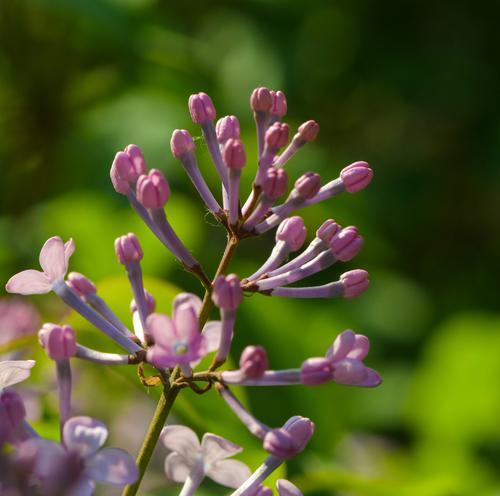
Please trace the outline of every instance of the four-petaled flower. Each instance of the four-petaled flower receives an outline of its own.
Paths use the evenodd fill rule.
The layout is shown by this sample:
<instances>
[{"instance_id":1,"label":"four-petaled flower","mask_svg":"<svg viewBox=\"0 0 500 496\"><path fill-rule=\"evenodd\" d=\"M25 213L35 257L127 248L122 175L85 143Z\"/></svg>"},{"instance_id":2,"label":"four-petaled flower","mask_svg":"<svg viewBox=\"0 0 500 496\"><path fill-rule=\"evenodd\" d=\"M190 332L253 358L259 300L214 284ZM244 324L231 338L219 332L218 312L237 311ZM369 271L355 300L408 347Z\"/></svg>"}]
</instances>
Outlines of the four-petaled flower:
<instances>
[{"instance_id":1,"label":"four-petaled flower","mask_svg":"<svg viewBox=\"0 0 500 496\"><path fill-rule=\"evenodd\" d=\"M6 285L6 291L10 293L15 293L24 295L49 293L53 288L55 284L63 280L68 269L68 262L75 249L74 243L72 239L64 243L60 237L55 236L48 239L44 244L40 252L39 260L42 271L31 269L25 270L16 274L10 278Z\"/></svg>"},{"instance_id":2,"label":"four-petaled flower","mask_svg":"<svg viewBox=\"0 0 500 496\"><path fill-rule=\"evenodd\" d=\"M171 452L165 460L165 471L168 478L176 482L185 482L188 477L197 478L207 476L216 482L227 487L238 488L251 474L250 469L242 462L235 460L226 459L242 451L241 447L221 437L211 433L205 433L200 444L196 434L189 427L178 425L166 426L162 432L162 442Z\"/></svg>"}]
</instances>

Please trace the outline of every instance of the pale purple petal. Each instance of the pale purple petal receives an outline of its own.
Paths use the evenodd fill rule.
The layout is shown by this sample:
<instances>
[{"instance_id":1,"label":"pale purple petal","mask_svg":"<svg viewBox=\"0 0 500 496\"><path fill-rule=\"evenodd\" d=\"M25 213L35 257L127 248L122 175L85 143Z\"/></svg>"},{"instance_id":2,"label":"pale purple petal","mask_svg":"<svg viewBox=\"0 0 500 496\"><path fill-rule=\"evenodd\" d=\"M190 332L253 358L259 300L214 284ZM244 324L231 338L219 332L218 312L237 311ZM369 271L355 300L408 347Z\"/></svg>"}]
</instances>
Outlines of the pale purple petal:
<instances>
[{"instance_id":1,"label":"pale purple petal","mask_svg":"<svg viewBox=\"0 0 500 496\"><path fill-rule=\"evenodd\" d=\"M335 362L333 377L334 381L340 384L351 385L356 385L364 381L367 376L367 369L361 361L348 358Z\"/></svg>"},{"instance_id":2,"label":"pale purple petal","mask_svg":"<svg viewBox=\"0 0 500 496\"><path fill-rule=\"evenodd\" d=\"M66 267L68 267L70 258L73 254L75 250L75 245L74 241L71 237L65 244L64 242L64 253L65 257Z\"/></svg>"},{"instance_id":3,"label":"pale purple petal","mask_svg":"<svg viewBox=\"0 0 500 496\"><path fill-rule=\"evenodd\" d=\"M91 479L101 482L118 485L123 485L130 484L136 481L138 476L138 471L134 460L130 454L123 450L116 448L106 448L97 452L87 463L86 472Z\"/></svg>"},{"instance_id":4,"label":"pale purple petal","mask_svg":"<svg viewBox=\"0 0 500 496\"><path fill-rule=\"evenodd\" d=\"M251 471L247 465L242 462L235 460L222 460L208 466L206 470L206 475L219 484L232 488L237 488L245 482L251 476Z\"/></svg>"},{"instance_id":5,"label":"pale purple petal","mask_svg":"<svg viewBox=\"0 0 500 496\"><path fill-rule=\"evenodd\" d=\"M348 353L352 348L354 344L355 340L355 333L351 330L345 330L336 338L332 346L327 351L326 357L332 361L340 360L346 357Z\"/></svg>"},{"instance_id":6,"label":"pale purple petal","mask_svg":"<svg viewBox=\"0 0 500 496\"><path fill-rule=\"evenodd\" d=\"M178 337L187 341L190 342L193 336L199 335L199 324L197 315L193 307L189 304L184 304L179 306L175 309L173 317L176 333Z\"/></svg>"},{"instance_id":7,"label":"pale purple petal","mask_svg":"<svg viewBox=\"0 0 500 496\"><path fill-rule=\"evenodd\" d=\"M363 360L367 355L369 351L370 345L368 337L364 336L365 335L356 334L354 344L352 348L348 353L346 357L359 360Z\"/></svg>"},{"instance_id":8,"label":"pale purple petal","mask_svg":"<svg viewBox=\"0 0 500 496\"><path fill-rule=\"evenodd\" d=\"M65 494L68 496L92 496L96 488L95 483L91 479L82 476L76 483L72 485L70 489Z\"/></svg>"},{"instance_id":9,"label":"pale purple petal","mask_svg":"<svg viewBox=\"0 0 500 496\"><path fill-rule=\"evenodd\" d=\"M67 266L64 243L60 237L54 236L46 241L41 250L39 258L40 265L51 281L54 282L64 278L67 271Z\"/></svg>"},{"instance_id":10,"label":"pale purple petal","mask_svg":"<svg viewBox=\"0 0 500 496\"><path fill-rule=\"evenodd\" d=\"M354 385L362 387L375 387L381 384L382 380L378 372L373 369L366 367L365 366L366 374L366 378L362 381Z\"/></svg>"},{"instance_id":11,"label":"pale purple petal","mask_svg":"<svg viewBox=\"0 0 500 496\"><path fill-rule=\"evenodd\" d=\"M205 433L202 439L201 446L204 460L206 464L211 464L229 457L241 452L243 448L228 440L212 433Z\"/></svg>"},{"instance_id":12,"label":"pale purple petal","mask_svg":"<svg viewBox=\"0 0 500 496\"><path fill-rule=\"evenodd\" d=\"M148 316L146 324L148 333L152 335L156 343L163 347L169 349L177 338L173 322L170 318L165 315L157 313L154 313Z\"/></svg>"},{"instance_id":13,"label":"pale purple petal","mask_svg":"<svg viewBox=\"0 0 500 496\"><path fill-rule=\"evenodd\" d=\"M25 446L33 446L36 452L34 471L34 474L38 477L42 479L52 476L54 473L55 469L65 462L67 454L63 446L55 442L40 438L33 438L25 442Z\"/></svg>"},{"instance_id":14,"label":"pale purple petal","mask_svg":"<svg viewBox=\"0 0 500 496\"><path fill-rule=\"evenodd\" d=\"M5 287L6 292L24 295L39 294L44 294L50 292L52 289L52 283L49 277L43 272L32 269L28 269L16 274L9 279Z\"/></svg>"},{"instance_id":15,"label":"pale purple petal","mask_svg":"<svg viewBox=\"0 0 500 496\"><path fill-rule=\"evenodd\" d=\"M197 295L190 293L180 293L174 298L172 306L172 312L175 316L175 312L178 307L184 304L188 304L192 306L198 316L202 307L202 301Z\"/></svg>"},{"instance_id":16,"label":"pale purple petal","mask_svg":"<svg viewBox=\"0 0 500 496\"><path fill-rule=\"evenodd\" d=\"M74 450L78 452L83 457L87 457L93 455L105 442L108 436L108 431L105 425L101 422L90 417L82 416L70 418L65 424L63 430L63 442L67 449Z\"/></svg>"},{"instance_id":17,"label":"pale purple petal","mask_svg":"<svg viewBox=\"0 0 500 496\"><path fill-rule=\"evenodd\" d=\"M0 391L5 388L26 380L30 376L32 367L37 363L33 360L9 360L0 362Z\"/></svg>"},{"instance_id":18,"label":"pale purple petal","mask_svg":"<svg viewBox=\"0 0 500 496\"><path fill-rule=\"evenodd\" d=\"M192 468L192 464L188 463L186 459L181 455L175 452L173 452L166 457L164 467L167 478L175 482L182 483L186 480Z\"/></svg>"},{"instance_id":19,"label":"pale purple petal","mask_svg":"<svg viewBox=\"0 0 500 496\"><path fill-rule=\"evenodd\" d=\"M162 441L166 448L179 454L188 461L193 461L200 452L200 444L196 433L191 429L182 425L169 425L164 428L161 435Z\"/></svg>"},{"instance_id":20,"label":"pale purple petal","mask_svg":"<svg viewBox=\"0 0 500 496\"><path fill-rule=\"evenodd\" d=\"M202 333L205 339L206 349L207 353L215 351L219 348L220 338L222 331L222 325L221 321L210 321L205 324Z\"/></svg>"},{"instance_id":21,"label":"pale purple petal","mask_svg":"<svg viewBox=\"0 0 500 496\"><path fill-rule=\"evenodd\" d=\"M279 479L276 484L276 487L278 491L279 496L303 496L303 493L293 484L289 481L284 479Z\"/></svg>"}]
</instances>

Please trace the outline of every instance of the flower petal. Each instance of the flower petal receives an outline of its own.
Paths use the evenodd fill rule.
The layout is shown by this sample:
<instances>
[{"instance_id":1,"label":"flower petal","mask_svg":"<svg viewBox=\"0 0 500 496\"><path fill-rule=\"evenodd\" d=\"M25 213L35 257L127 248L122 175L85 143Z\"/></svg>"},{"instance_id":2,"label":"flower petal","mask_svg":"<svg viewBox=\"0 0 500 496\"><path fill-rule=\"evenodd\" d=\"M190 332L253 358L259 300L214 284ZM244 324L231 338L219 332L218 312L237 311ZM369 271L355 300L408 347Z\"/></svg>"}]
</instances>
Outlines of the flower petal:
<instances>
[{"instance_id":1,"label":"flower petal","mask_svg":"<svg viewBox=\"0 0 500 496\"><path fill-rule=\"evenodd\" d=\"M367 355L369 351L370 345L368 337L360 334L356 334L354 343L352 349L348 353L346 357L359 360L363 360Z\"/></svg>"},{"instance_id":2,"label":"flower petal","mask_svg":"<svg viewBox=\"0 0 500 496\"><path fill-rule=\"evenodd\" d=\"M194 337L199 336L199 327L198 318L194 308L189 304L181 304L174 312L173 318L177 336L180 338L190 342Z\"/></svg>"},{"instance_id":3,"label":"flower petal","mask_svg":"<svg viewBox=\"0 0 500 496\"><path fill-rule=\"evenodd\" d=\"M358 383L353 385L363 387L375 387L381 384L382 380L378 372L373 369L366 367L365 366L366 374L367 374L365 379Z\"/></svg>"},{"instance_id":4,"label":"flower petal","mask_svg":"<svg viewBox=\"0 0 500 496\"><path fill-rule=\"evenodd\" d=\"M50 292L52 288L52 283L49 277L43 272L31 269L29 269L18 273L11 277L6 284L5 288L7 292L24 295L39 294L44 294Z\"/></svg>"},{"instance_id":5,"label":"flower petal","mask_svg":"<svg viewBox=\"0 0 500 496\"><path fill-rule=\"evenodd\" d=\"M202 333L205 338L206 348L207 353L215 351L218 349L220 343L220 339L222 331L222 325L221 321L208 321L203 328Z\"/></svg>"},{"instance_id":6,"label":"flower petal","mask_svg":"<svg viewBox=\"0 0 500 496\"><path fill-rule=\"evenodd\" d=\"M157 313L152 313L147 318L146 325L148 333L152 335L156 343L165 348L170 348L177 337L175 331L174 325L171 319L165 315Z\"/></svg>"},{"instance_id":7,"label":"flower petal","mask_svg":"<svg viewBox=\"0 0 500 496\"><path fill-rule=\"evenodd\" d=\"M36 362L33 360L11 360L0 362L0 391L5 388L25 380L29 377L32 369Z\"/></svg>"},{"instance_id":8,"label":"flower petal","mask_svg":"<svg viewBox=\"0 0 500 496\"><path fill-rule=\"evenodd\" d=\"M67 496L92 496L96 488L95 483L87 477L82 477L74 484L73 484L67 493Z\"/></svg>"},{"instance_id":9,"label":"flower petal","mask_svg":"<svg viewBox=\"0 0 500 496\"><path fill-rule=\"evenodd\" d=\"M130 484L136 481L138 476L138 470L132 456L124 450L116 448L105 448L96 453L88 462L86 472L90 478L97 481L111 484L122 485Z\"/></svg>"},{"instance_id":10,"label":"flower petal","mask_svg":"<svg viewBox=\"0 0 500 496\"><path fill-rule=\"evenodd\" d=\"M202 307L202 301L197 295L190 293L180 293L174 298L172 305L172 314L175 315L176 309L180 306L184 304L188 304L193 307L195 312L198 316Z\"/></svg>"},{"instance_id":11,"label":"flower petal","mask_svg":"<svg viewBox=\"0 0 500 496\"><path fill-rule=\"evenodd\" d=\"M210 433L205 433L202 439L201 446L204 460L206 464L211 464L229 457L242 451L244 449L236 444L217 435Z\"/></svg>"},{"instance_id":12,"label":"flower petal","mask_svg":"<svg viewBox=\"0 0 500 496\"><path fill-rule=\"evenodd\" d=\"M211 465L206 472L207 476L219 484L232 488L236 488L243 484L251 475L251 471L247 465L240 461L234 460L221 460Z\"/></svg>"},{"instance_id":13,"label":"flower petal","mask_svg":"<svg viewBox=\"0 0 500 496\"><path fill-rule=\"evenodd\" d=\"M276 487L278 491L279 496L303 496L303 493L293 484L289 481L285 479L279 479L276 483Z\"/></svg>"},{"instance_id":14,"label":"flower petal","mask_svg":"<svg viewBox=\"0 0 500 496\"><path fill-rule=\"evenodd\" d=\"M340 384L351 385L356 385L363 382L367 377L367 369L361 361L348 358L335 362L333 377L334 381Z\"/></svg>"},{"instance_id":15,"label":"flower petal","mask_svg":"<svg viewBox=\"0 0 500 496\"><path fill-rule=\"evenodd\" d=\"M52 441L40 438L32 438L24 443L24 447L28 453L32 448L35 453L35 463L33 472L38 478L42 479L50 477L54 474L58 467L65 463L66 456L66 452L62 445Z\"/></svg>"},{"instance_id":16,"label":"flower petal","mask_svg":"<svg viewBox=\"0 0 500 496\"><path fill-rule=\"evenodd\" d=\"M161 435L162 441L166 448L179 454L188 461L192 461L194 464L194 460L200 451L200 444L196 433L191 429L182 425L169 425L164 428Z\"/></svg>"},{"instance_id":17,"label":"flower petal","mask_svg":"<svg viewBox=\"0 0 500 496\"><path fill-rule=\"evenodd\" d=\"M83 457L87 457L95 453L105 442L108 436L108 431L105 425L101 422L90 417L81 416L70 418L65 424L63 430L63 439L65 447L76 451Z\"/></svg>"},{"instance_id":18,"label":"flower petal","mask_svg":"<svg viewBox=\"0 0 500 496\"><path fill-rule=\"evenodd\" d=\"M175 452L172 452L166 457L164 467L167 478L175 482L182 483L186 480L191 470L191 466L186 460L183 456Z\"/></svg>"},{"instance_id":19,"label":"flower petal","mask_svg":"<svg viewBox=\"0 0 500 496\"><path fill-rule=\"evenodd\" d=\"M72 256L75 250L75 245L74 241L71 237L65 244L64 242L64 253L65 257L66 267L68 267L70 257Z\"/></svg>"},{"instance_id":20,"label":"flower petal","mask_svg":"<svg viewBox=\"0 0 500 496\"><path fill-rule=\"evenodd\" d=\"M333 344L327 351L326 357L332 361L336 361L345 358L354 345L355 339L355 333L351 330L346 330L339 335L338 335Z\"/></svg>"},{"instance_id":21,"label":"flower petal","mask_svg":"<svg viewBox=\"0 0 500 496\"><path fill-rule=\"evenodd\" d=\"M67 271L67 264L65 254L64 244L61 238L57 236L55 236L48 239L44 244L41 250L39 258L40 265L51 281L54 282L64 278Z\"/></svg>"}]
</instances>

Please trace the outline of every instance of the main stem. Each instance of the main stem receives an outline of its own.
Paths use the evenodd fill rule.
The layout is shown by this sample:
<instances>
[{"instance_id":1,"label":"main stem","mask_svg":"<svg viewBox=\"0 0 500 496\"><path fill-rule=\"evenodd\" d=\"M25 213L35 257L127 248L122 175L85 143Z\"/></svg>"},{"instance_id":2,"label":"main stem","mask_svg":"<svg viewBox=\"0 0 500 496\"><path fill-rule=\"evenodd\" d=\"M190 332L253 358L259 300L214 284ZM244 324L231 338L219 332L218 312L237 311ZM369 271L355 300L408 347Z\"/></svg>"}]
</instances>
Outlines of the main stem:
<instances>
[{"instance_id":1,"label":"main stem","mask_svg":"<svg viewBox=\"0 0 500 496\"><path fill-rule=\"evenodd\" d=\"M154 414L136 460L139 473L137 481L124 489L122 496L135 496L139 488L148 466L162 430L180 389L172 384L177 378L178 372L176 368L172 374L170 380L170 384L165 384ZM214 277L214 281L221 274L225 271L238 244L238 239L228 235L228 239L226 247L218 268ZM202 307L199 317L200 330L202 329L209 317L213 304L211 298L211 292L206 288Z\"/></svg>"}]
</instances>

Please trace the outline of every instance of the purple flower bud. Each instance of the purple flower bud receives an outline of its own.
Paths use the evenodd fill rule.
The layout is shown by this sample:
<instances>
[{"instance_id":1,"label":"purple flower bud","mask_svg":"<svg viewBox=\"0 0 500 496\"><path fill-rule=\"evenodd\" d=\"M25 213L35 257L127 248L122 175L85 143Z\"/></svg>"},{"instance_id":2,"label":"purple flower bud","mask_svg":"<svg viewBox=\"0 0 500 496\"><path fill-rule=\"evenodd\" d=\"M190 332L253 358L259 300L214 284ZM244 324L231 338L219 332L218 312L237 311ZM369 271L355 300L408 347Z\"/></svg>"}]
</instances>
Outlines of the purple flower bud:
<instances>
[{"instance_id":1,"label":"purple flower bud","mask_svg":"<svg viewBox=\"0 0 500 496\"><path fill-rule=\"evenodd\" d=\"M286 192L288 183L288 175L284 169L277 169L273 167L266 170L265 175L261 183L262 190L270 199L275 200L281 196Z\"/></svg>"},{"instance_id":2,"label":"purple flower bud","mask_svg":"<svg viewBox=\"0 0 500 496\"><path fill-rule=\"evenodd\" d=\"M76 338L73 329L69 326L60 326L49 323L45 323L39 333L39 342L45 349L49 357L54 360L68 359L76 354Z\"/></svg>"},{"instance_id":3,"label":"purple flower bud","mask_svg":"<svg viewBox=\"0 0 500 496\"><path fill-rule=\"evenodd\" d=\"M303 219L298 216L293 216L283 220L278 227L276 234L276 241L283 241L287 243L292 251L297 251L302 247L307 235L307 231Z\"/></svg>"},{"instance_id":4,"label":"purple flower bud","mask_svg":"<svg viewBox=\"0 0 500 496\"><path fill-rule=\"evenodd\" d=\"M128 194L130 187L128 182L120 178L114 161L110 170L110 177L115 191L121 194Z\"/></svg>"},{"instance_id":5,"label":"purple flower bud","mask_svg":"<svg viewBox=\"0 0 500 496\"><path fill-rule=\"evenodd\" d=\"M180 129L176 129L172 134L170 142L171 150L174 157L178 159L184 154L190 152L194 151L195 145L193 139L190 134L187 130Z\"/></svg>"},{"instance_id":6,"label":"purple flower bud","mask_svg":"<svg viewBox=\"0 0 500 496\"><path fill-rule=\"evenodd\" d=\"M345 262L350 260L358 254L363 245L363 238L358 233L357 227L350 226L343 229L332 238L330 244L331 249L337 259Z\"/></svg>"},{"instance_id":7,"label":"purple flower bud","mask_svg":"<svg viewBox=\"0 0 500 496\"><path fill-rule=\"evenodd\" d=\"M293 416L284 424L284 428L291 434L294 439L295 444L298 451L297 452L303 451L313 434L315 429L315 424L309 419L305 417L299 416Z\"/></svg>"},{"instance_id":8,"label":"purple flower bud","mask_svg":"<svg viewBox=\"0 0 500 496\"><path fill-rule=\"evenodd\" d=\"M261 346L247 346L243 351L241 355L239 365L240 369L244 374L246 378L255 379L260 378L268 368L269 364L266 350Z\"/></svg>"},{"instance_id":9,"label":"purple flower bud","mask_svg":"<svg viewBox=\"0 0 500 496\"><path fill-rule=\"evenodd\" d=\"M67 283L79 296L84 298L92 294L95 294L97 290L95 284L83 275L77 272L70 272L67 277Z\"/></svg>"},{"instance_id":10,"label":"purple flower bud","mask_svg":"<svg viewBox=\"0 0 500 496\"><path fill-rule=\"evenodd\" d=\"M270 430L264 438L263 446L266 451L275 456L282 459L289 459L304 450L314 431L314 424L307 418L297 416L290 419L283 428Z\"/></svg>"},{"instance_id":11,"label":"purple flower bud","mask_svg":"<svg viewBox=\"0 0 500 496\"><path fill-rule=\"evenodd\" d=\"M273 104L273 100L272 95L269 89L265 87L259 87L254 90L251 95L250 100L250 106L253 111L258 112L256 111L269 112Z\"/></svg>"},{"instance_id":12,"label":"purple flower bud","mask_svg":"<svg viewBox=\"0 0 500 496\"><path fill-rule=\"evenodd\" d=\"M284 479L279 479L276 483L276 487L278 491L279 496L303 496L303 493L293 484L289 481Z\"/></svg>"},{"instance_id":13,"label":"purple flower bud","mask_svg":"<svg viewBox=\"0 0 500 496\"><path fill-rule=\"evenodd\" d=\"M156 308L156 301L155 299L148 291L144 290L144 292L147 308L148 314L154 313ZM130 304L130 312L133 313L138 310L137 309L135 299L132 299L131 303Z\"/></svg>"},{"instance_id":14,"label":"purple flower bud","mask_svg":"<svg viewBox=\"0 0 500 496\"><path fill-rule=\"evenodd\" d=\"M271 91L272 101L272 106L270 110L271 114L281 118L285 116L287 112L287 102L285 94L279 90L277 91Z\"/></svg>"},{"instance_id":15,"label":"purple flower bud","mask_svg":"<svg viewBox=\"0 0 500 496\"><path fill-rule=\"evenodd\" d=\"M274 150L278 150L286 145L288 141L289 135L289 127L287 123L275 122L266 132L265 137L265 141L268 147Z\"/></svg>"},{"instance_id":16,"label":"purple flower bud","mask_svg":"<svg viewBox=\"0 0 500 496\"><path fill-rule=\"evenodd\" d=\"M333 380L339 384L350 385L359 385L367 378L367 369L361 361L349 358L345 358L334 363Z\"/></svg>"},{"instance_id":17,"label":"purple flower bud","mask_svg":"<svg viewBox=\"0 0 500 496\"><path fill-rule=\"evenodd\" d=\"M212 299L216 306L224 310L235 310L241 304L243 297L240 281L237 275L233 274L227 275L229 276L219 275L215 281L213 286Z\"/></svg>"},{"instance_id":18,"label":"purple flower bud","mask_svg":"<svg viewBox=\"0 0 500 496\"><path fill-rule=\"evenodd\" d=\"M204 92L199 92L201 93L190 95L188 103L189 110L192 119L194 123L198 124L202 124L205 122L214 120L216 116L216 111L213 103L210 97Z\"/></svg>"},{"instance_id":19,"label":"purple flower bud","mask_svg":"<svg viewBox=\"0 0 500 496\"><path fill-rule=\"evenodd\" d=\"M169 185L162 173L162 172L156 169L151 169L148 175L142 175L138 178L136 192L138 201L146 208L156 209L161 208L166 204L169 196Z\"/></svg>"},{"instance_id":20,"label":"purple flower bud","mask_svg":"<svg viewBox=\"0 0 500 496\"><path fill-rule=\"evenodd\" d=\"M310 199L316 195L319 190L321 186L321 178L319 174L312 172L307 172L297 179L295 183L295 188L302 199L306 200Z\"/></svg>"},{"instance_id":21,"label":"purple flower bud","mask_svg":"<svg viewBox=\"0 0 500 496\"><path fill-rule=\"evenodd\" d=\"M16 430L15 429L19 426L26 416L26 411L22 399L19 394L14 391L4 391L0 393L0 424L5 427L7 432Z\"/></svg>"},{"instance_id":22,"label":"purple flower bud","mask_svg":"<svg viewBox=\"0 0 500 496\"><path fill-rule=\"evenodd\" d=\"M310 358L303 362L300 369L301 377L301 382L306 385L312 386L319 385L329 382L333 379L333 364L329 359L321 357L317 357L313 358Z\"/></svg>"},{"instance_id":23,"label":"purple flower bud","mask_svg":"<svg viewBox=\"0 0 500 496\"><path fill-rule=\"evenodd\" d=\"M373 175L373 170L370 168L368 162L360 161L352 164L341 170L340 177L347 191L351 193L357 192L368 186L372 179Z\"/></svg>"},{"instance_id":24,"label":"purple flower bud","mask_svg":"<svg viewBox=\"0 0 500 496\"><path fill-rule=\"evenodd\" d=\"M137 180L138 175L130 158L128 154L123 151L119 151L121 152L116 153L114 160L112 164L112 168L116 173L116 175L120 180L129 182Z\"/></svg>"},{"instance_id":25,"label":"purple flower bud","mask_svg":"<svg viewBox=\"0 0 500 496\"><path fill-rule=\"evenodd\" d=\"M217 140L220 144L224 144L227 140L232 139L240 139L240 127L239 122L236 116L231 115L223 117L217 121L216 126L216 132Z\"/></svg>"},{"instance_id":26,"label":"purple flower bud","mask_svg":"<svg viewBox=\"0 0 500 496\"><path fill-rule=\"evenodd\" d=\"M145 174L147 169L146 162L143 155L142 151L137 145L131 144L125 148L125 152L129 157L130 160L133 165L136 175L136 177L142 174Z\"/></svg>"},{"instance_id":27,"label":"purple flower bud","mask_svg":"<svg viewBox=\"0 0 500 496\"><path fill-rule=\"evenodd\" d=\"M338 233L340 229L340 225L336 223L333 219L326 219L316 232L316 236L324 242L329 244L333 237Z\"/></svg>"},{"instance_id":28,"label":"purple flower bud","mask_svg":"<svg viewBox=\"0 0 500 496\"><path fill-rule=\"evenodd\" d=\"M124 264L141 261L143 257L143 253L136 235L132 233L127 234L115 239L115 252L120 263L126 265Z\"/></svg>"},{"instance_id":29,"label":"purple flower bud","mask_svg":"<svg viewBox=\"0 0 500 496\"><path fill-rule=\"evenodd\" d=\"M343 285L344 289L344 298L350 298L357 297L367 289L369 285L369 275L367 271L360 269L356 269L347 272L341 275L340 281Z\"/></svg>"},{"instance_id":30,"label":"purple flower bud","mask_svg":"<svg viewBox=\"0 0 500 496\"><path fill-rule=\"evenodd\" d=\"M319 132L319 125L315 120L310 120L303 123L298 129L298 133L302 139L306 142L310 142L315 140Z\"/></svg>"},{"instance_id":31,"label":"purple flower bud","mask_svg":"<svg viewBox=\"0 0 500 496\"><path fill-rule=\"evenodd\" d=\"M241 140L237 139L229 139L226 143L223 150L223 157L224 161L228 168L237 170L241 170L245 166L246 162L246 155L245 151L244 146Z\"/></svg>"}]
</instances>

